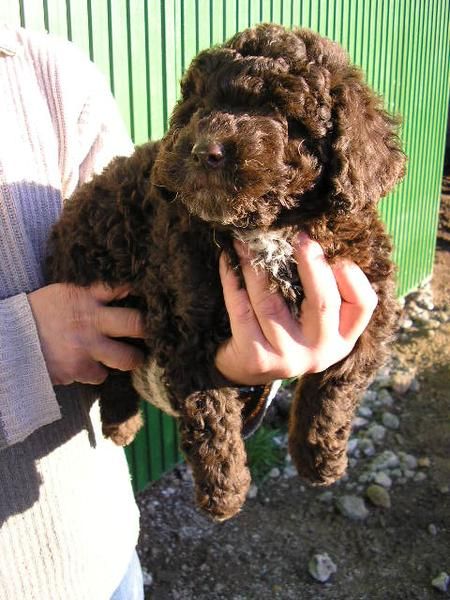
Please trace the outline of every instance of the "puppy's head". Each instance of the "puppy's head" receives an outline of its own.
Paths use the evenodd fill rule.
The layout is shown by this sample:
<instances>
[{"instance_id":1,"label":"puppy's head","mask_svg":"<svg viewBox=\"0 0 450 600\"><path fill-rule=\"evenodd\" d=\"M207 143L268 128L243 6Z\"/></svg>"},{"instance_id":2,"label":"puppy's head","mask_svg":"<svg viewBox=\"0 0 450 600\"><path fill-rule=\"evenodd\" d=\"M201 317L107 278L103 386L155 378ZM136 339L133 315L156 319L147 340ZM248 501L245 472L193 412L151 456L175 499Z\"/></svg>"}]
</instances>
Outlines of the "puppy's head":
<instances>
[{"instance_id":1,"label":"puppy's head","mask_svg":"<svg viewBox=\"0 0 450 600\"><path fill-rule=\"evenodd\" d=\"M289 31L276 25L262 25L238 34L222 46L203 51L193 61L182 82L182 96L172 115L169 131L164 139L154 170L154 183L172 193L196 216L217 226L269 228L286 211L317 213L332 212L339 213L360 208L386 194L403 174L404 160L396 134L396 122L382 108L380 99L364 84L360 71L349 64L347 56L336 44L308 30Z\"/></svg>"}]
</instances>

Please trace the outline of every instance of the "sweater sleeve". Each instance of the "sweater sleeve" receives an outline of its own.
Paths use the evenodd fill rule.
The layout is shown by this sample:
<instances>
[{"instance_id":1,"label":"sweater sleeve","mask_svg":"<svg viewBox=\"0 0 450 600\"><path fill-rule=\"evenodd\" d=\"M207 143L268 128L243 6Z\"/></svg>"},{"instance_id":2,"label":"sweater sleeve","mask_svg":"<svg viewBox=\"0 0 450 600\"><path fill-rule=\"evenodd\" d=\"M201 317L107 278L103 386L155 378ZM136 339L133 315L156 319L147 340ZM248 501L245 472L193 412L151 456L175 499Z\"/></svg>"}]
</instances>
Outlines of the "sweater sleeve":
<instances>
[{"instance_id":1,"label":"sweater sleeve","mask_svg":"<svg viewBox=\"0 0 450 600\"><path fill-rule=\"evenodd\" d=\"M22 293L0 301L0 449L22 441L38 428L57 420L61 416L59 406L49 377L41 350L35 323L26 294Z\"/></svg>"},{"instance_id":2,"label":"sweater sleeve","mask_svg":"<svg viewBox=\"0 0 450 600\"><path fill-rule=\"evenodd\" d=\"M42 93L46 99L59 143L61 194L63 198L69 197L77 187L102 170L115 156L132 154L133 146L105 79L83 53L73 45L57 39L27 32L26 37L30 59L36 65L44 64L45 68L36 68ZM45 364L33 315L25 292L0 300L0 450L24 440L37 429L61 418L60 408Z\"/></svg>"}]
</instances>

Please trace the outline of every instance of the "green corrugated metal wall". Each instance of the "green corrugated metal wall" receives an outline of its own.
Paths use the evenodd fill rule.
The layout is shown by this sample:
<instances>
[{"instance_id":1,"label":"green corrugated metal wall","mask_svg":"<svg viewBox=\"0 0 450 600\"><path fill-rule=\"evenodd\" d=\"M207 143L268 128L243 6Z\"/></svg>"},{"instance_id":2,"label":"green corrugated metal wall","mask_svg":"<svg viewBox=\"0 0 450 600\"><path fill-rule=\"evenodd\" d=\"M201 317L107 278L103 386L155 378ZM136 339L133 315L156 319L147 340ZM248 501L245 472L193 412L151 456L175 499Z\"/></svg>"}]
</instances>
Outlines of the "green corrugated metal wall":
<instances>
[{"instance_id":1,"label":"green corrugated metal wall","mask_svg":"<svg viewBox=\"0 0 450 600\"><path fill-rule=\"evenodd\" d=\"M259 22L277 22L285 25L310 27L337 41L347 49L353 61L364 69L369 83L385 97L387 108L403 115L402 137L409 160L408 175L396 191L381 203L381 212L394 239L396 260L398 267L398 293L404 295L432 274L443 161L449 86L449 0L235 0L3 0L0 4L0 21L59 34L70 39L85 50L107 76L135 143L159 138L164 132L168 117L177 97L179 79L193 56L201 49L222 41L241 29ZM147 425L128 452L135 485L139 489L173 465L179 459L174 422L151 407L145 406Z\"/></svg>"}]
</instances>

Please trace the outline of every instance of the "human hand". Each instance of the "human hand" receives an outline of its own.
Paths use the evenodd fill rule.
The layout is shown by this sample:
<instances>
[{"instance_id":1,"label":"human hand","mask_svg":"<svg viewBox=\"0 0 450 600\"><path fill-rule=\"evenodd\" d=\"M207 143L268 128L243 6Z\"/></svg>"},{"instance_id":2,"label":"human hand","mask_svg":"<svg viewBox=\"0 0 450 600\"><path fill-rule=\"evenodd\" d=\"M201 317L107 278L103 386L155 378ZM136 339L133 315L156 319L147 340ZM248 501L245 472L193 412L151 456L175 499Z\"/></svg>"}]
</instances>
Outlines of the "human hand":
<instances>
[{"instance_id":1,"label":"human hand","mask_svg":"<svg viewBox=\"0 0 450 600\"><path fill-rule=\"evenodd\" d=\"M220 259L220 272L226 307L229 314L232 336L219 347L216 357L216 368L230 381L243 385L254 385L324 370L347 356L368 324L378 301L376 294L362 270L353 262L341 261L331 265L327 262L320 245L304 234L299 234L294 243L294 254L305 297L301 305L300 316L298 322L292 315L280 293L269 292L267 274L261 271L257 272L251 266L248 251L241 242L235 243L246 287L241 289L237 276L230 267L223 253Z\"/></svg>"},{"instance_id":2,"label":"human hand","mask_svg":"<svg viewBox=\"0 0 450 600\"><path fill-rule=\"evenodd\" d=\"M143 360L143 353L131 345L111 338L143 338L143 320L139 311L131 308L105 306L111 301L123 298L129 293L127 285L112 289L100 283L87 288L66 284L52 284L28 294L29 303L36 323L42 350L49 374L53 385L67 385L76 381L81 383L96 384L102 383L108 375L107 367L127 371L139 366Z\"/></svg>"}]
</instances>

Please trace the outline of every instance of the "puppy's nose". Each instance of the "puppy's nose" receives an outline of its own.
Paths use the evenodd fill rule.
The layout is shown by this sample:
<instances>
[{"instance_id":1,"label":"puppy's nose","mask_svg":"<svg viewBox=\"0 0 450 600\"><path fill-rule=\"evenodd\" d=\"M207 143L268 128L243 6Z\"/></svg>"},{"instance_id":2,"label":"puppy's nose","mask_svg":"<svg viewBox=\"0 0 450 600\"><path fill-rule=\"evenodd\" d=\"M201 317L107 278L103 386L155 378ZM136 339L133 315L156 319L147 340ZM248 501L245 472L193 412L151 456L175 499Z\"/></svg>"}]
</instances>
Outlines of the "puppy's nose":
<instances>
[{"instance_id":1,"label":"puppy's nose","mask_svg":"<svg viewBox=\"0 0 450 600\"><path fill-rule=\"evenodd\" d=\"M218 168L223 164L225 157L224 149L222 144L216 142L204 141L199 141L193 147L191 153L193 158L196 162L200 162L212 168Z\"/></svg>"}]
</instances>

